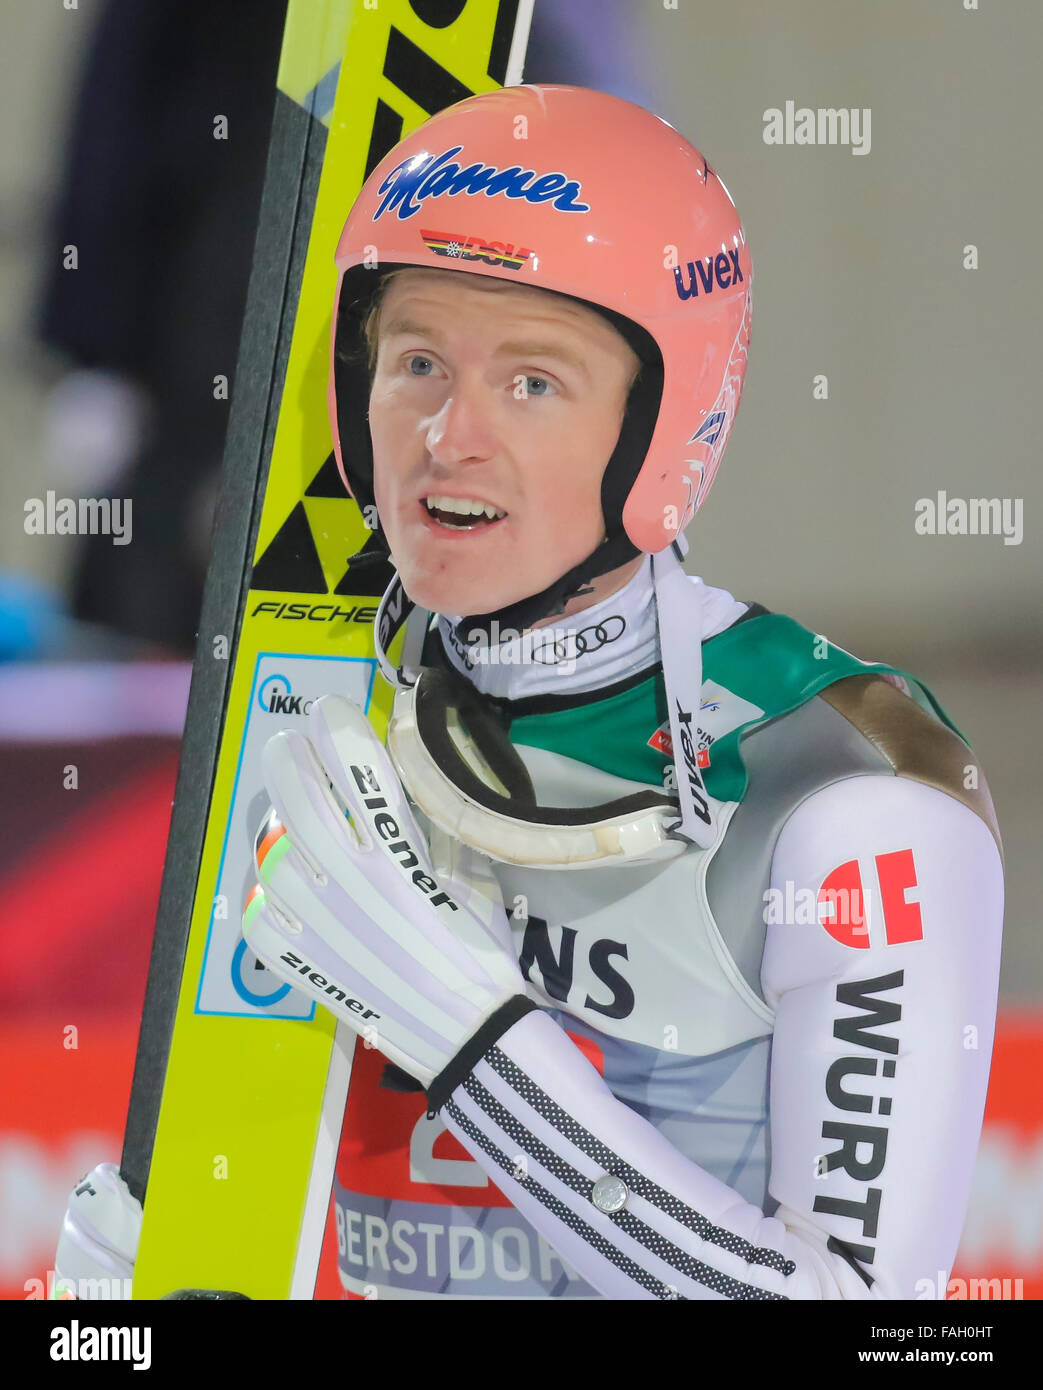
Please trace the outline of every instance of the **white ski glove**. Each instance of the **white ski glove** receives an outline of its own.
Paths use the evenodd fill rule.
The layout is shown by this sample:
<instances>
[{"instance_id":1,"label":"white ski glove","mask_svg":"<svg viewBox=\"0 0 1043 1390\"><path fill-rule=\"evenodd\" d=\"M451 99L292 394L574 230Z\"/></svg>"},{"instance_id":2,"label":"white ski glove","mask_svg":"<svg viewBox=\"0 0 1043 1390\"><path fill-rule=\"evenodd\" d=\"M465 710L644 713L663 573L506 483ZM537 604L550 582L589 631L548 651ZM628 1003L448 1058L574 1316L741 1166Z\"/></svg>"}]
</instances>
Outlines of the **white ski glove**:
<instances>
[{"instance_id":1,"label":"white ski glove","mask_svg":"<svg viewBox=\"0 0 1043 1390\"><path fill-rule=\"evenodd\" d=\"M308 739L291 730L274 735L264 749L265 780L274 808L259 832L255 849L260 881L248 900L242 926L249 948L275 973L327 1007L426 1088L431 1108L436 1110L504 1031L535 1006L526 996L503 906L491 872L449 877L436 869L391 761L362 711L343 696L329 695L314 702Z\"/></svg>"},{"instance_id":2,"label":"white ski glove","mask_svg":"<svg viewBox=\"0 0 1043 1390\"><path fill-rule=\"evenodd\" d=\"M142 1222L142 1208L126 1186L115 1163L101 1163L83 1177L70 1196L55 1257L55 1299L129 1299Z\"/></svg>"}]
</instances>

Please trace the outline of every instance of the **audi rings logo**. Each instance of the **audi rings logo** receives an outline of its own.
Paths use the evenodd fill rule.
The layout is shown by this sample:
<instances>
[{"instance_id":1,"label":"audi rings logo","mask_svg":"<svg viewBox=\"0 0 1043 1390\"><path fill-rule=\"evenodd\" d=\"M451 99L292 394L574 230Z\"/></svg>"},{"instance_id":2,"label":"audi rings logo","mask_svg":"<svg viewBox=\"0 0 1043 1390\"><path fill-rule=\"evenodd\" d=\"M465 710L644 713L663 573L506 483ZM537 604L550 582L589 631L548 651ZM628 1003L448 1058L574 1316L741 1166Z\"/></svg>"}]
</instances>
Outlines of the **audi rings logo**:
<instances>
[{"instance_id":1,"label":"audi rings logo","mask_svg":"<svg viewBox=\"0 0 1043 1390\"><path fill-rule=\"evenodd\" d=\"M553 641L544 642L532 651L532 661L544 664L556 664L567 661L574 661L599 649L619 639L626 629L626 620L620 615L612 615L601 622L578 630L568 629L558 635L558 630L550 629L555 635Z\"/></svg>"},{"instance_id":2,"label":"audi rings logo","mask_svg":"<svg viewBox=\"0 0 1043 1390\"><path fill-rule=\"evenodd\" d=\"M577 659L618 640L626 630L626 620L620 615L613 615L597 623L578 629L556 627L523 633L510 628L501 628L497 620L492 621L488 632L476 629L462 635L446 622L441 626L448 648L458 656L469 672L478 666L522 666L530 663L557 667L559 674L568 675L574 670Z\"/></svg>"}]
</instances>

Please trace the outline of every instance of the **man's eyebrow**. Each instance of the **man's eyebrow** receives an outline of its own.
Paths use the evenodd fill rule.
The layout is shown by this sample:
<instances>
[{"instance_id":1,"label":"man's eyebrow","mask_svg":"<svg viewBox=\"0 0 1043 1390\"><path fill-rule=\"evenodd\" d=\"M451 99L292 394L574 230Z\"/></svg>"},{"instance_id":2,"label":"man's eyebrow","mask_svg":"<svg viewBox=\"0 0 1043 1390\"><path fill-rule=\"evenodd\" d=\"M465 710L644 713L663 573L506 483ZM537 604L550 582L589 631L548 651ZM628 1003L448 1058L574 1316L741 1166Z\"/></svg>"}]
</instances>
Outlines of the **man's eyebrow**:
<instances>
[{"instance_id":1,"label":"man's eyebrow","mask_svg":"<svg viewBox=\"0 0 1043 1390\"><path fill-rule=\"evenodd\" d=\"M537 340L518 340L503 343L499 346L495 355L526 358L551 357L589 376L587 364L581 354L563 344L544 342Z\"/></svg>"},{"instance_id":2,"label":"man's eyebrow","mask_svg":"<svg viewBox=\"0 0 1043 1390\"><path fill-rule=\"evenodd\" d=\"M400 335L421 337L436 341L440 340L441 335L438 331L409 318L401 317L395 317L381 324L381 336L396 336Z\"/></svg>"}]
</instances>

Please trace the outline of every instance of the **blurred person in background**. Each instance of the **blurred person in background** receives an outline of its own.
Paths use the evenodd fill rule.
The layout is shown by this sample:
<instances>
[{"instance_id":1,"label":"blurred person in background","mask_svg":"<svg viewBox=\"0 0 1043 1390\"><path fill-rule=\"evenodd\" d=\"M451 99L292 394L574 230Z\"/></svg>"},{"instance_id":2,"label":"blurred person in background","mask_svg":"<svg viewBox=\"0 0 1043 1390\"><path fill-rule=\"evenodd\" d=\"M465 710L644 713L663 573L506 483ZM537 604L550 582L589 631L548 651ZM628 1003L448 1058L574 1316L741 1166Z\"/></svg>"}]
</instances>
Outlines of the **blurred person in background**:
<instances>
[{"instance_id":1,"label":"blurred person in background","mask_svg":"<svg viewBox=\"0 0 1043 1390\"><path fill-rule=\"evenodd\" d=\"M232 390L270 131L286 0L213 0L205 5L186 5L180 0L107 0L93 33L72 115L68 151L48 234L53 247L76 246L79 266L65 269L62 254L51 255L38 313L38 337L68 363L68 371L52 393L46 431L57 482L72 495L117 495L132 502L133 544L114 546L107 535L81 536L70 596L71 615L180 656L193 653L229 402L214 384L223 375ZM227 118L227 138L220 138L219 116Z\"/></svg>"}]
</instances>

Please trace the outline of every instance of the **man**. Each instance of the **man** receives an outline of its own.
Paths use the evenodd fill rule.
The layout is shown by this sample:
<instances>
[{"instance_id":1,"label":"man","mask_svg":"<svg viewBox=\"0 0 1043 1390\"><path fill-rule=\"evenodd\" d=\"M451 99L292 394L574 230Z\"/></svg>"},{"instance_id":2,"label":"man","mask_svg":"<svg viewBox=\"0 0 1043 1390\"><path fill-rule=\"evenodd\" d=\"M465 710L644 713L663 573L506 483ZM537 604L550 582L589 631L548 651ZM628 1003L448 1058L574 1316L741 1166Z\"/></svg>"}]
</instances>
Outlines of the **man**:
<instances>
[{"instance_id":1,"label":"man","mask_svg":"<svg viewBox=\"0 0 1043 1390\"><path fill-rule=\"evenodd\" d=\"M309 738L282 732L264 752L273 810L258 840L259 883L244 915L244 936L260 958L359 1032L336 1187L342 1282L354 1297L485 1296L775 1300L918 1297L955 1258L981 1125L995 1016L1002 903L1001 857L990 800L969 748L915 679L856 659L790 620L685 576L680 535L709 490L739 404L749 340L751 259L732 201L704 157L663 122L628 103L577 88L511 88L450 107L400 144L368 179L340 239L330 398L335 444L345 482L385 542L398 572L377 617L378 652L397 693L385 752L359 710L336 696L315 703Z\"/></svg>"}]
</instances>

